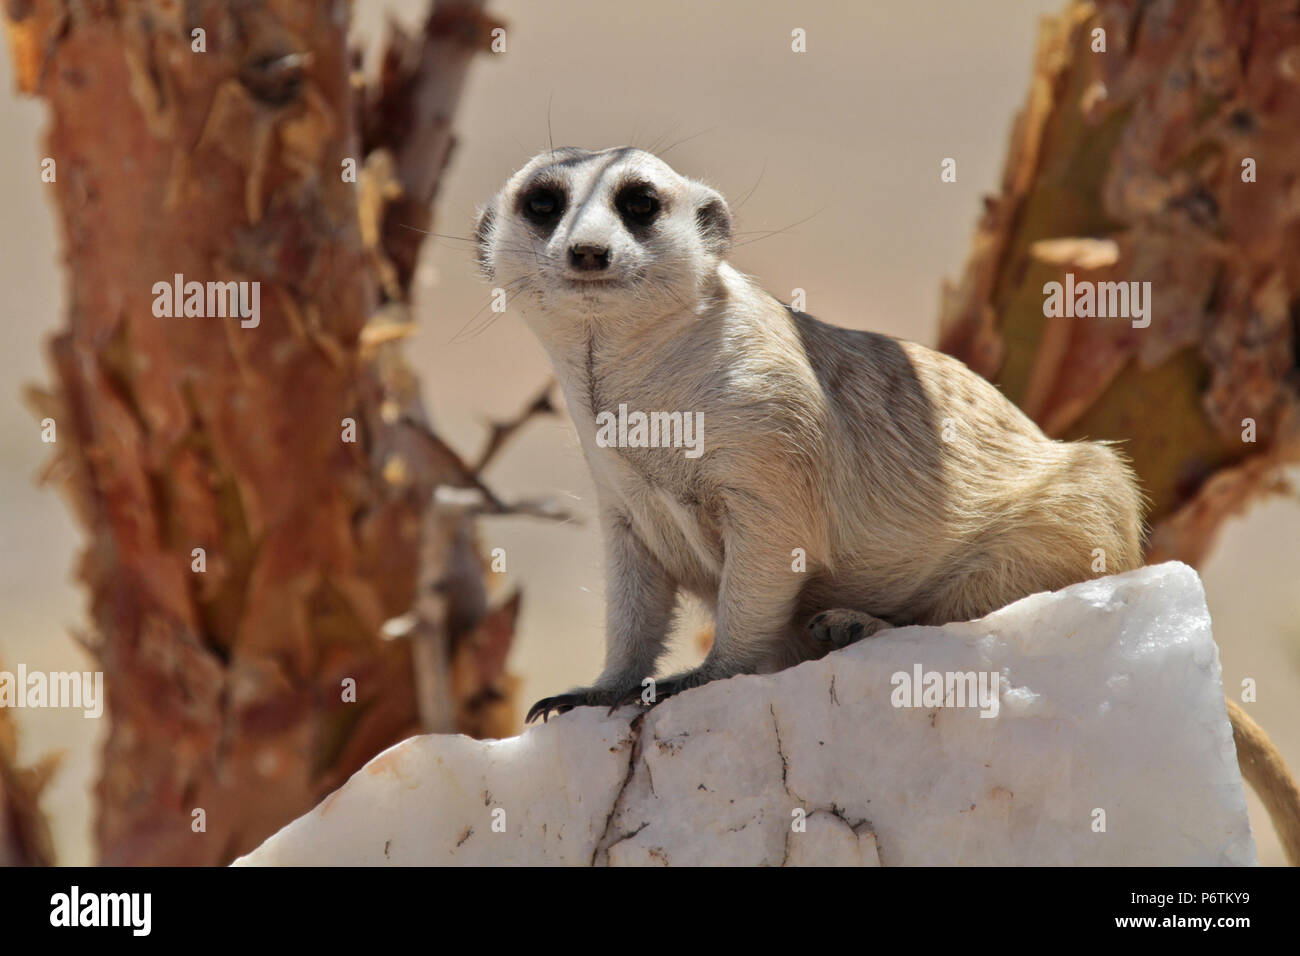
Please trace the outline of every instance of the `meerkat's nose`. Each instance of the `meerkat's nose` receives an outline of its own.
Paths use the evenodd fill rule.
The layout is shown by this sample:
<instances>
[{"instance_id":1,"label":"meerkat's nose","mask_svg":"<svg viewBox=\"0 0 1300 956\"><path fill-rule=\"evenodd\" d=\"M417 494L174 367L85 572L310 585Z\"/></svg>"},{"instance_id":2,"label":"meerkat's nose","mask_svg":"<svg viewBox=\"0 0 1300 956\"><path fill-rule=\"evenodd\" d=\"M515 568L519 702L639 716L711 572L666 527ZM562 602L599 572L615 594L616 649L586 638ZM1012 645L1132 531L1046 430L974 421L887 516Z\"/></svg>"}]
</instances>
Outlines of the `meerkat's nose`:
<instances>
[{"instance_id":1,"label":"meerkat's nose","mask_svg":"<svg viewBox=\"0 0 1300 956\"><path fill-rule=\"evenodd\" d=\"M575 269L581 271L600 271L608 268L610 261L610 252L609 247L590 243L576 243L570 246L569 255L570 265Z\"/></svg>"}]
</instances>

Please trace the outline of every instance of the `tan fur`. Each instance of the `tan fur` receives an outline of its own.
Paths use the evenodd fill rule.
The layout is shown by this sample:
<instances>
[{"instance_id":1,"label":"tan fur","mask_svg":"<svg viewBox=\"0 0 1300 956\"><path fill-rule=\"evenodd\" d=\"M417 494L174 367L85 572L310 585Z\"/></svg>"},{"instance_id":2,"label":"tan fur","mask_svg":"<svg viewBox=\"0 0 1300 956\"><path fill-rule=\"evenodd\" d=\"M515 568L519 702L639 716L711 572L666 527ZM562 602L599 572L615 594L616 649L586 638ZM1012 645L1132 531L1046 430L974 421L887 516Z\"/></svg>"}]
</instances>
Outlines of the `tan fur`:
<instances>
[{"instance_id":1,"label":"tan fur","mask_svg":"<svg viewBox=\"0 0 1300 956\"><path fill-rule=\"evenodd\" d=\"M1276 830L1287 860L1291 866L1300 866L1300 788L1290 773L1281 754L1263 729L1235 702L1228 698L1227 706L1242 775L1259 796Z\"/></svg>"}]
</instances>

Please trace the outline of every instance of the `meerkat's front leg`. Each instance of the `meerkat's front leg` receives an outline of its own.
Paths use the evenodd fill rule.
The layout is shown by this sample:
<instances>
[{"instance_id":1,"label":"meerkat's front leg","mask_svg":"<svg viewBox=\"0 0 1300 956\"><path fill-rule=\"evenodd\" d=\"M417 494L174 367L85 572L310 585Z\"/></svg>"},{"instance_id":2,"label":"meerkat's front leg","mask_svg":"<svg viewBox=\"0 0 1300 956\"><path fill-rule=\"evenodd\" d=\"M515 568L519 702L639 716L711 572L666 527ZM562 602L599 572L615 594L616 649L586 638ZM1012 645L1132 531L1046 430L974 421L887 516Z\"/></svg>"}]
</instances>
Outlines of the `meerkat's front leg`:
<instances>
[{"instance_id":1,"label":"meerkat's front leg","mask_svg":"<svg viewBox=\"0 0 1300 956\"><path fill-rule=\"evenodd\" d=\"M725 556L720 583L713 645L703 663L694 669L654 681L654 703L679 692L717 680L769 669L788 639L789 621L802 585L801 575L794 573L786 556L791 552L782 542L799 540L780 529L760 526L731 527L726 535Z\"/></svg>"},{"instance_id":2,"label":"meerkat's front leg","mask_svg":"<svg viewBox=\"0 0 1300 956\"><path fill-rule=\"evenodd\" d=\"M531 722L540 716L546 719L552 711L562 713L576 706L614 706L631 696L634 700L640 692L642 679L652 675L665 646L676 603L677 584L636 534L627 515L617 507L602 508L601 520L606 556L606 656L604 669L593 686L577 688L560 695L539 700L530 709L525 722Z\"/></svg>"}]
</instances>

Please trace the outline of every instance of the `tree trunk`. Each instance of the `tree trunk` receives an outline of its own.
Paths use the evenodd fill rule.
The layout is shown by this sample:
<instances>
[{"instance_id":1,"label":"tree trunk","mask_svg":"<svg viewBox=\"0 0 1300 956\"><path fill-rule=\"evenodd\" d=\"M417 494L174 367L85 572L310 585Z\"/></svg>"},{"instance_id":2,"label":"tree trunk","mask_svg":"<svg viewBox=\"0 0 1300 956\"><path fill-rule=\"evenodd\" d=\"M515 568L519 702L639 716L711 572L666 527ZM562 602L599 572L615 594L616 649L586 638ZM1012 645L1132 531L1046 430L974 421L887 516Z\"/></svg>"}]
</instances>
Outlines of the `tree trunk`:
<instances>
[{"instance_id":1,"label":"tree trunk","mask_svg":"<svg viewBox=\"0 0 1300 956\"><path fill-rule=\"evenodd\" d=\"M52 843L47 823L39 807L39 795L58 764L58 758L47 758L36 768L20 768L17 764L17 741L16 730L8 708L0 707L0 867L15 866L48 866L54 863Z\"/></svg>"},{"instance_id":2,"label":"tree trunk","mask_svg":"<svg viewBox=\"0 0 1300 956\"><path fill-rule=\"evenodd\" d=\"M1075 2L1061 18L1044 21L1030 96L1014 127L999 196L988 199L964 278L945 294L939 345L997 384L1053 437L1121 440L1150 498L1148 559L1202 562L1224 520L1259 494L1284 487L1278 466L1300 459L1300 384L1297 336L1300 317L1300 22L1294 3L1272 0L1157 3ZM1147 318L1045 317L1046 283L1063 283L1067 272L1078 282L1150 282Z\"/></svg>"},{"instance_id":3,"label":"tree trunk","mask_svg":"<svg viewBox=\"0 0 1300 956\"><path fill-rule=\"evenodd\" d=\"M478 3L443 5L420 39L394 38L411 56L389 65L379 89L358 92L346 39L348 4L307 0L124 4L7 0L9 34L20 88L47 100L52 118L47 147L68 267L68 325L50 344L58 387L32 399L58 429L53 467L89 535L79 574L87 582L111 722L98 789L97 839L104 864L214 864L228 862L316 803L375 753L421 727L410 638L384 639L384 623L420 605L419 582L438 592L422 622L440 638L433 659L453 728L490 733L510 720L502 667L517 602L489 612L470 517L430 507L436 485L467 482L425 430L415 379L401 358L410 270L419 232L393 250L373 226L397 200L427 210L450 147L450 116L470 54L484 45ZM209 286L160 315L176 283L245 282L257 316L222 318ZM444 144L421 171L418 196L404 182L419 160L408 156L395 185L386 174L408 138ZM417 90L434 93L402 128L371 120L369 110ZM470 682L455 680L455 660L468 654L478 666Z\"/></svg>"}]
</instances>

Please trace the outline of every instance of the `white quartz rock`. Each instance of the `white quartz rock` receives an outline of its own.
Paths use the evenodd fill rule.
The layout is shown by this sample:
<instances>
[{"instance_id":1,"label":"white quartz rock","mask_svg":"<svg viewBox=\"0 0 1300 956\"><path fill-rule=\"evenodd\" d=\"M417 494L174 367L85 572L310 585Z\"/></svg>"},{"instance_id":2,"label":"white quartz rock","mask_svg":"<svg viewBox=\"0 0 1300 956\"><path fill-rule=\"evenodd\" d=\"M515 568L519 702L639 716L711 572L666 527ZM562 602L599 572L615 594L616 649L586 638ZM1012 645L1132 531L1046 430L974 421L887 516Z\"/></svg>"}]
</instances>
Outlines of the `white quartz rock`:
<instances>
[{"instance_id":1,"label":"white quartz rock","mask_svg":"<svg viewBox=\"0 0 1300 956\"><path fill-rule=\"evenodd\" d=\"M379 755L312 811L284 828L237 863L249 865L522 864L948 864L1201 865L1254 863L1256 858L1203 590L1193 569L1168 563L1028 597L976 622L890 630L830 656L772 675L739 677L687 692L645 713L581 708L501 742L440 735L408 739ZM913 675L919 671L995 673L1000 691L995 716L982 717L980 707L894 705L904 690L895 674Z\"/></svg>"}]
</instances>

